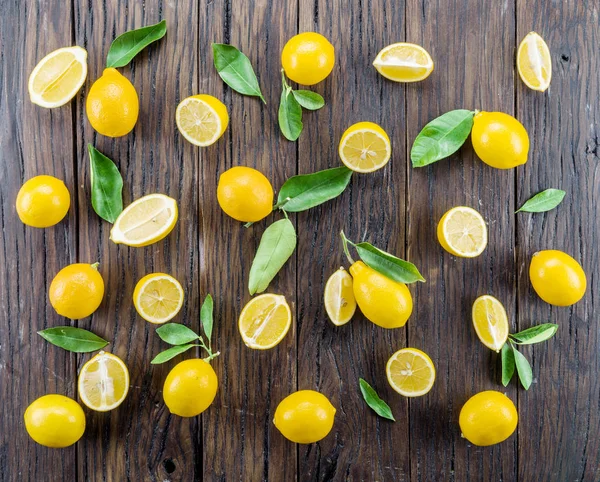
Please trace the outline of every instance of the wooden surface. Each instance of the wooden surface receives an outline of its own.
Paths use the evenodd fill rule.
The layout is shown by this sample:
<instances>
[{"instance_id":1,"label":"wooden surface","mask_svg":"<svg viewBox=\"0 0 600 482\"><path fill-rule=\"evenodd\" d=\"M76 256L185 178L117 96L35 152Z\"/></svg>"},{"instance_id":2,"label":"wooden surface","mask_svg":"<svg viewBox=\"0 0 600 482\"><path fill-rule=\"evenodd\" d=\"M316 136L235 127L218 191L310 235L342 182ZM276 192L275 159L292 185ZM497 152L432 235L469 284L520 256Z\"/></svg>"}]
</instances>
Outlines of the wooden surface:
<instances>
[{"instance_id":1,"label":"wooden surface","mask_svg":"<svg viewBox=\"0 0 600 482\"><path fill-rule=\"evenodd\" d=\"M598 245L600 172L600 7L595 1L369 0L235 1L231 0L167 1L0 0L0 398L3 410L0 426L0 481L191 481L195 480L248 481L600 481L600 330L594 308L600 306ZM393 144L392 162L378 173L355 176L346 192L334 201L291 217L299 233L297 250L268 290L286 295L294 314L294 327L278 347L262 353L245 348L235 322L249 296L246 288L250 263L268 219L247 229L223 214L215 200L219 174L236 164L259 168L277 189L287 177L339 165L336 146L345 127L362 119L378 122L388 131ZM87 411L87 432L75 447L55 451L35 444L26 434L22 416L27 404L43 394L55 392L74 397L77 371L91 355L74 355L46 343L36 331L66 323L47 302L47 286L60 267L73 262L100 262L107 289L102 306L92 317L73 323L111 340L110 349L125 360L131 372L131 391L121 408L104 414ZM134 310L130 299L136 280L153 271L169 272L182 282L187 296L177 320L199 330L199 302L209 291L215 298L216 323L213 344L224 354L212 362L221 383L215 402L203 415L189 420L170 415L162 401L162 382L174 362L152 367L149 362L165 346ZM336 329L326 318L321 295L328 275L345 262L337 233L343 228L353 240L365 239L418 265L428 282L411 286L416 308L405 328L385 332L358 315L349 325ZM407 154L419 129L432 118L454 108L499 110L515 115L526 126L532 142L528 164L511 171L493 170L476 159L469 142L449 159L423 169L411 169ZM116 161L123 175L125 203L152 192L164 192L180 201L180 219L173 233L163 242L138 250L109 243L109 226L93 213L89 197L88 142ZM169 33L121 71L134 83L140 97L140 118L132 134L113 140L96 134L86 120L84 99L91 84L101 73L111 39L124 31L166 19ZM277 108L280 91L280 52L288 37L310 29L328 36L337 50L333 74L315 88L328 102L321 111L304 114L305 129L298 143L287 142L278 132ZM550 320L561 326L550 342L522 349L533 365L534 383L526 392L513 381L506 390L499 384L499 358L479 343L469 321L473 299L486 292L499 298L508 309L512 331ZM89 73L85 86L71 104L52 111L30 103L26 86L29 73L47 52L73 43L88 49ZM499 389L516 402L520 418L517 434L496 447L478 448L461 439L457 421L461 406L474 392ZM530 288L528 263L535 250L560 248L580 260L588 275L588 293L574 308L557 308L543 303ZM324 392L337 409L335 428L321 443L299 447L285 440L272 424L275 407L291 391L310 388ZM72 207L65 221L44 231L23 226L15 212L15 198L21 183L38 173L61 177L72 193ZM209 148L196 149L178 134L173 117L178 101L196 93L214 94L228 106L232 123L221 140ZM444 252L435 239L435 225L447 208L466 204L479 210L488 222L490 238L486 252L474 260L457 259ZM439 371L434 389L424 397L408 400L394 393L385 380L385 362L394 351L409 345L425 350ZM387 44L407 40L424 46L435 60L435 71L425 82L403 85L384 80L370 65L378 51ZM212 64L210 42L232 43L247 54L255 67L268 104L232 92L219 78ZM550 90L543 95L526 89L514 69L515 46L532 29L543 35L550 47L554 70ZM558 209L544 214L514 214L515 208L536 192L549 187L565 189L568 197ZM375 417L358 392L358 377L367 378L392 407L397 423Z\"/></svg>"}]
</instances>

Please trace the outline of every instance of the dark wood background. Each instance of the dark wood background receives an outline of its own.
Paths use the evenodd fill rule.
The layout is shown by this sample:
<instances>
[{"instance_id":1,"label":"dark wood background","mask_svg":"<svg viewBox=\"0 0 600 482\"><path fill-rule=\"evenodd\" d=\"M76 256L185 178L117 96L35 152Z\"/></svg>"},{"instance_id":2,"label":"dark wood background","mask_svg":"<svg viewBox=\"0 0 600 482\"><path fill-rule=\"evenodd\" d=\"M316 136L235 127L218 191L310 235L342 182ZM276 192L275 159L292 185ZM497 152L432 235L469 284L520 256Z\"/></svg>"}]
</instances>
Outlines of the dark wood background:
<instances>
[{"instance_id":1,"label":"dark wood background","mask_svg":"<svg viewBox=\"0 0 600 482\"><path fill-rule=\"evenodd\" d=\"M598 232L600 228L600 51L599 2L592 0L424 0L168 1L0 0L0 395L2 410L0 433L0 480L5 481L354 480L377 481L600 481L600 330L594 308L600 306ZM249 298L246 286L250 263L268 219L247 229L223 214L215 201L218 175L234 165L248 165L263 171L277 190L288 176L338 166L337 145L344 128L362 119L378 122L388 131L393 144L393 158L386 168L370 175L356 175L341 198L292 217L299 233L297 251L269 288L290 300L295 324L281 344L265 353L246 349L237 331L237 316ZM36 445L26 434L22 416L29 402L51 391L75 397L77 371L91 355L74 355L48 344L35 331L66 323L47 302L47 285L61 267L75 262L100 262L107 289L101 308L90 318L73 323L111 339L110 349L125 360L131 372L131 391L121 408L105 414L87 411L86 435L73 447L57 451ZM170 415L162 400L162 382L174 362L152 367L149 362L165 346L154 333L155 327L138 317L130 299L137 279L152 271L168 271L183 283L187 299L177 320L199 330L199 302L208 291L216 297L215 341L223 355L213 362L221 384L215 402L203 415L188 420ZM338 329L327 320L321 297L325 281L345 261L337 234L342 227L352 239L365 239L418 265L428 282L411 286L416 308L405 328L385 332L360 316ZM528 163L512 171L493 170L477 160L469 143L449 159L423 169L411 169L407 154L417 133L432 118L454 108L500 110L514 115L527 127L532 145ZM136 250L108 242L110 227L90 209L87 146L90 142L116 162L124 178L124 202L155 191L176 197L181 207L179 223L166 241ZM101 74L110 42L119 33L164 19L169 33L122 70L140 93L140 119L131 135L113 140L96 134L86 119L84 99L91 83ZM305 114L305 129L298 143L284 141L277 127L281 49L290 36L310 29L326 35L337 49L333 75L315 88L328 102L321 111ZM513 331L547 320L561 324L555 339L523 350L533 365L534 383L527 393L512 382L506 390L500 384L499 357L479 343L469 320L473 299L488 292L505 303ZM31 104L27 92L27 76L45 53L74 43L88 49L89 73L85 86L71 104L50 111ZM300 447L285 440L271 423L277 403L291 391L309 388L324 392L338 409L333 431L320 443ZM589 278L586 298L569 309L543 304L530 287L528 263L535 250L558 248L581 260ZM474 447L459 436L458 413L469 396L486 389L504 390L517 405L520 418L517 432L502 444L487 448ZM14 208L17 191L26 178L47 173L63 179L73 195L68 218L53 228L38 230L21 225ZM179 100L196 93L210 93L225 101L232 120L222 139L210 148L196 149L178 134L173 117ZM443 212L459 204L478 209L489 223L489 245L481 257L471 260L452 258L436 242L435 227ZM438 370L436 384L428 395L408 401L391 390L385 378L385 362L396 349L414 345L430 354ZM435 72L424 82L406 85L386 81L370 66L378 51L387 44L406 40L425 46L435 61ZM233 92L222 83L213 66L210 42L232 43L247 54L255 67L269 106ZM541 34L551 47L553 83L545 95L528 90L515 73L515 48L531 29ZM532 195L551 186L569 192L560 208L545 214L514 214L515 208ZM394 409L396 424L376 417L359 395L358 377L367 378Z\"/></svg>"}]
</instances>

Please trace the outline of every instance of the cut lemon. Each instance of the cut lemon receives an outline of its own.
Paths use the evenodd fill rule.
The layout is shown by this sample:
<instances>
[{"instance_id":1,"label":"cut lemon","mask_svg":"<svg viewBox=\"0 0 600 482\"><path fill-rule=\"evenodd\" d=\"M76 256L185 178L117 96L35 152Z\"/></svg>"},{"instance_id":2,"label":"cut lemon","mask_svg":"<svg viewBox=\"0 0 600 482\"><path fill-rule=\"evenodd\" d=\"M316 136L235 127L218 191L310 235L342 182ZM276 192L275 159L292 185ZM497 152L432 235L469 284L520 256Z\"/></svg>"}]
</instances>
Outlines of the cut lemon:
<instances>
[{"instance_id":1,"label":"cut lemon","mask_svg":"<svg viewBox=\"0 0 600 482\"><path fill-rule=\"evenodd\" d=\"M29 78L28 87L30 98L33 103L43 107L50 108L62 106L71 100L77 93L85 81L87 74L87 51L79 46L60 48L52 52L42 59L33 70Z\"/></svg>"},{"instance_id":2,"label":"cut lemon","mask_svg":"<svg viewBox=\"0 0 600 482\"><path fill-rule=\"evenodd\" d=\"M460 257L475 257L480 255L485 249L487 245L487 227L481 215L473 209L468 207L460 206L451 209L445 213L438 225L437 232L438 239L443 248L453 255Z\"/></svg>"},{"instance_id":3,"label":"cut lemon","mask_svg":"<svg viewBox=\"0 0 600 482\"><path fill-rule=\"evenodd\" d=\"M125 399L129 389L129 373L127 367L121 359L113 354L101 351L85 364L84 364L79 375L78 382L78 392L82 402L88 407L93 410L103 412L111 410L120 405Z\"/></svg>"},{"instance_id":4,"label":"cut lemon","mask_svg":"<svg viewBox=\"0 0 600 482\"><path fill-rule=\"evenodd\" d=\"M339 146L339 154L342 161L348 168L356 172L367 173L375 171L381 168L387 164L391 155L391 145L390 140L386 132L377 124L370 122L360 122L353 125L346 130L342 136Z\"/></svg>"},{"instance_id":5,"label":"cut lemon","mask_svg":"<svg viewBox=\"0 0 600 482\"><path fill-rule=\"evenodd\" d=\"M422 351L414 348L405 348L394 353L388 361L386 366L386 370L388 381L394 390L407 397L415 397L423 395L430 391L434 383L436 374L434 364L428 355Z\"/></svg>"},{"instance_id":6,"label":"cut lemon","mask_svg":"<svg viewBox=\"0 0 600 482\"><path fill-rule=\"evenodd\" d=\"M520 43L517 54L517 69L522 80L529 88L538 91L543 91L547 90L550 84L552 75L552 67L551 58L548 46L540 35L535 32L530 32Z\"/></svg>"},{"instance_id":7,"label":"cut lemon","mask_svg":"<svg viewBox=\"0 0 600 482\"><path fill-rule=\"evenodd\" d=\"M330 319L334 325L339 326L343 325L349 322L354 315L357 305L353 290L353 280L349 273L342 267L331 275L325 286L324 297L324 302L326 311Z\"/></svg>"},{"instance_id":8,"label":"cut lemon","mask_svg":"<svg viewBox=\"0 0 600 482\"><path fill-rule=\"evenodd\" d=\"M173 230L178 218L178 208L175 200L163 194L150 194L135 201L126 208L119 216L115 222L110 234L110 239L117 244L124 244L135 247L140 247L152 244L166 237Z\"/></svg>"},{"instance_id":9,"label":"cut lemon","mask_svg":"<svg viewBox=\"0 0 600 482\"><path fill-rule=\"evenodd\" d=\"M215 97L204 94L189 97L180 102L176 110L176 124L181 134L190 142L195 145L203 147L208 146L216 142L222 135L226 129L229 121L228 113L225 105Z\"/></svg>"},{"instance_id":10,"label":"cut lemon","mask_svg":"<svg viewBox=\"0 0 600 482\"><path fill-rule=\"evenodd\" d=\"M291 310L284 296L272 294L264 294L249 301L244 308L239 319L239 330L245 344L250 348L262 350L271 348L277 345L286 335L291 325Z\"/></svg>"},{"instance_id":11,"label":"cut lemon","mask_svg":"<svg viewBox=\"0 0 600 482\"><path fill-rule=\"evenodd\" d=\"M422 47L418 45L410 43L396 43L386 47L380 51L373 63L376 70L383 76L390 80L398 82L414 82L423 80L429 76L434 68L434 63L429 53Z\"/></svg>"},{"instance_id":12,"label":"cut lemon","mask_svg":"<svg viewBox=\"0 0 600 482\"><path fill-rule=\"evenodd\" d=\"M487 347L498 353L507 340L509 332L508 319L505 309L500 301L489 295L484 295L476 299L472 308L472 319L475 330L481 342Z\"/></svg>"},{"instance_id":13,"label":"cut lemon","mask_svg":"<svg viewBox=\"0 0 600 482\"><path fill-rule=\"evenodd\" d=\"M160 273L153 273L145 276L138 282L135 288L133 298L134 305L139 315L150 323L159 324L165 323L175 317L182 307L184 299L184 293L181 284L174 278L168 274Z\"/></svg>"}]
</instances>

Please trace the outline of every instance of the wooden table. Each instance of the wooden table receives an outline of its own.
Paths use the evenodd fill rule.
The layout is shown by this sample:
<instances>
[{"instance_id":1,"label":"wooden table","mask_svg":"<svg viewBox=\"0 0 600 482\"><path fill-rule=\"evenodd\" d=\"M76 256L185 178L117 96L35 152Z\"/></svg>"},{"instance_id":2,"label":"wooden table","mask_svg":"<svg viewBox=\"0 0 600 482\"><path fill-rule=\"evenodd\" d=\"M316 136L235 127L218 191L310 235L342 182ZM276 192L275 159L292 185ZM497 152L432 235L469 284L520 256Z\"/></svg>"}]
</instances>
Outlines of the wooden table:
<instances>
[{"instance_id":1,"label":"wooden table","mask_svg":"<svg viewBox=\"0 0 600 482\"><path fill-rule=\"evenodd\" d=\"M158 1L0 0L0 147L0 194L2 231L0 245L0 394L3 412L0 433L1 481L327 480L404 481L600 481L600 330L596 312L600 305L598 232L600 228L600 49L599 4L593 0L530 1L436 0ZM233 165L248 165L263 171L277 190L287 177L340 165L336 146L345 127L360 120L377 121L389 132L394 157L386 168L371 175L356 175L342 197L292 218L299 234L296 252L268 290L286 295L294 314L294 327L279 346L263 353L246 348L237 332L237 316L250 297L246 288L250 265L267 220L246 229L222 213L215 199L218 176ZM48 284L60 268L73 262L98 262L108 290L100 309L90 318L71 323L111 340L110 349L126 361L132 376L129 397L117 410L105 414L87 411L87 433L74 447L56 451L36 445L24 430L23 411L34 398L53 392L75 397L77 371L91 355L75 355L46 343L35 331L69 322L55 313L47 299ZM131 300L134 285L145 273L168 271L183 283L187 298L177 320L199 330L199 304L206 293L213 293L217 318L214 343L224 354L213 362L221 384L215 402L203 415L189 420L170 415L162 400L162 383L173 362L153 367L149 362L164 346L150 325L137 316ZM337 233L343 228L351 238L367 240L418 265L428 282L411 286L416 308L406 327L386 332L359 316L341 329L328 322L322 300L324 282L345 261ZM477 159L469 143L449 159L419 170L411 168L407 154L417 133L431 119L454 108L499 110L515 115L527 128L531 141L529 163L511 171L492 170ZM152 192L168 193L180 202L181 216L173 233L164 241L141 250L115 245L108 240L110 225L98 218L90 206L88 142L116 161L123 175L125 203ZM140 95L140 118L132 134L114 140L94 133L83 110L89 85L101 74L111 39L124 31L162 20L169 24L166 38L144 51L124 72ZM277 124L281 49L290 36L312 30L324 33L336 47L336 65L331 77L314 88L328 101L324 109L304 116L305 129L297 144L282 139ZM507 308L512 332L548 320L561 325L553 340L522 350L533 364L534 384L526 392L513 381L506 390L499 382L499 357L479 343L469 320L473 299L486 292L499 298ZM88 49L89 73L85 86L72 103L51 111L30 103L26 85L30 71L47 52L74 43ZM586 298L571 308L551 307L535 296L528 279L529 258L537 249L560 248L581 261L589 277ZM503 444L487 448L474 447L461 438L457 421L461 406L472 394L489 388L504 391L518 405L519 430ZM304 447L284 440L271 421L278 402L292 391L309 388L324 392L338 409L334 429L322 442ZM72 207L63 223L45 230L24 227L15 213L15 197L22 182L39 173L63 178L72 194ZM173 121L178 101L198 92L214 94L226 103L232 120L223 138L210 148L198 149L183 139ZM479 209L489 224L489 244L483 256L470 260L453 258L435 240L435 225L447 208L463 204ZM385 362L394 351L407 345L425 350L439 370L435 386L427 396L409 400L394 393L385 380ZM436 70L426 81L409 85L387 82L370 66L378 51L387 44L406 40L423 45L433 56ZM210 42L233 43L251 57L269 105L231 91L219 78L213 66ZM541 33L551 48L554 74L550 90L545 95L528 90L515 73L515 46L531 29ZM532 195L550 186L568 191L562 206L546 214L514 214L515 208ZM377 418L365 404L358 390L358 377L367 378L392 407L397 423Z\"/></svg>"}]
</instances>

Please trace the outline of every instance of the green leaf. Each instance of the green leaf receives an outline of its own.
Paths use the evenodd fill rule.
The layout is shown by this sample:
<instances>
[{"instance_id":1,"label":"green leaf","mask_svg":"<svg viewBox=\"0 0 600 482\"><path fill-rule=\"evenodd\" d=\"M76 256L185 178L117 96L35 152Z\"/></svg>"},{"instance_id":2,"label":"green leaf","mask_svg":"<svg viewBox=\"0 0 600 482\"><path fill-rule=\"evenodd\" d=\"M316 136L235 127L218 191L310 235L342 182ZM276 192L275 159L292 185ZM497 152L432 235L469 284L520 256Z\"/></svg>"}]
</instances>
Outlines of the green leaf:
<instances>
[{"instance_id":1,"label":"green leaf","mask_svg":"<svg viewBox=\"0 0 600 482\"><path fill-rule=\"evenodd\" d=\"M206 336L210 347L210 340L212 335L213 321L213 300L212 295L208 294L205 299L202 305L200 315L203 328L204 332Z\"/></svg>"},{"instance_id":2,"label":"green leaf","mask_svg":"<svg viewBox=\"0 0 600 482\"><path fill-rule=\"evenodd\" d=\"M167 28L165 19L156 24L129 31L117 37L111 44L107 57L107 67L122 67L126 65L142 50L150 44L164 37Z\"/></svg>"},{"instance_id":3,"label":"green leaf","mask_svg":"<svg viewBox=\"0 0 600 482\"><path fill-rule=\"evenodd\" d=\"M514 342L522 345L539 343L547 340L554 336L558 328L558 324L546 323L529 328L518 333L508 335Z\"/></svg>"},{"instance_id":4,"label":"green leaf","mask_svg":"<svg viewBox=\"0 0 600 482\"><path fill-rule=\"evenodd\" d=\"M501 354L502 372L502 383L505 387L508 385L514 374L515 368L515 359L513 351L511 347L508 343L505 343L502 348Z\"/></svg>"},{"instance_id":5,"label":"green leaf","mask_svg":"<svg viewBox=\"0 0 600 482\"><path fill-rule=\"evenodd\" d=\"M307 90L293 90L292 93L295 98L302 107L308 110L317 110L322 108L325 104L323 97L318 93Z\"/></svg>"},{"instance_id":6,"label":"green leaf","mask_svg":"<svg viewBox=\"0 0 600 482\"><path fill-rule=\"evenodd\" d=\"M282 207L282 209L288 212L300 212L324 203L340 195L345 189L349 183L352 175L352 171L343 165L342 167L329 169L310 174L293 176L286 181L281 188L278 197L278 202Z\"/></svg>"},{"instance_id":7,"label":"green leaf","mask_svg":"<svg viewBox=\"0 0 600 482\"><path fill-rule=\"evenodd\" d=\"M512 349L515 363L518 375L522 385L527 391L532 383L532 370L530 365L527 359L511 344Z\"/></svg>"},{"instance_id":8,"label":"green leaf","mask_svg":"<svg viewBox=\"0 0 600 482\"><path fill-rule=\"evenodd\" d=\"M93 210L103 219L113 224L123 210L122 193L123 182L122 177L113 161L101 153L90 144L88 144L88 149L90 161L91 199Z\"/></svg>"},{"instance_id":9,"label":"green leaf","mask_svg":"<svg viewBox=\"0 0 600 482\"><path fill-rule=\"evenodd\" d=\"M461 109L448 112L428 123L421 131L416 138L411 149L410 155L413 167L422 167L430 164L449 156L455 152L463 145L470 133L473 125L473 119L475 112Z\"/></svg>"},{"instance_id":10,"label":"green leaf","mask_svg":"<svg viewBox=\"0 0 600 482\"><path fill-rule=\"evenodd\" d=\"M156 332L162 340L172 345L180 345L192 342L198 340L199 336L191 329L184 325L176 323L167 323L156 329Z\"/></svg>"},{"instance_id":11,"label":"green leaf","mask_svg":"<svg viewBox=\"0 0 600 482\"><path fill-rule=\"evenodd\" d=\"M39 331L38 334L43 338L54 345L69 351L79 353L86 353L96 351L106 346L109 342L103 339L91 332L85 329L68 326L59 326Z\"/></svg>"},{"instance_id":12,"label":"green leaf","mask_svg":"<svg viewBox=\"0 0 600 482\"><path fill-rule=\"evenodd\" d=\"M293 224L287 219L283 219L274 223L266 229L262 237L255 257L252 264L249 277L249 291L251 295L265 291L269 284L292 254L296 246L296 234Z\"/></svg>"},{"instance_id":13,"label":"green leaf","mask_svg":"<svg viewBox=\"0 0 600 482\"><path fill-rule=\"evenodd\" d=\"M536 213L545 212L553 209L559 205L565 197L566 193L564 190L552 189L547 189L537 194L526 201L520 209L515 212L527 212Z\"/></svg>"},{"instance_id":14,"label":"green leaf","mask_svg":"<svg viewBox=\"0 0 600 482\"><path fill-rule=\"evenodd\" d=\"M247 56L232 45L213 43L212 47L215 67L219 75L225 83L238 93L245 95L259 97L266 105L266 101L263 96L256 76L250 61Z\"/></svg>"},{"instance_id":15,"label":"green leaf","mask_svg":"<svg viewBox=\"0 0 600 482\"><path fill-rule=\"evenodd\" d=\"M201 346L197 344L186 344L184 345L175 346L159 353L151 362L151 364L161 364L188 350L193 347Z\"/></svg>"},{"instance_id":16,"label":"green leaf","mask_svg":"<svg viewBox=\"0 0 600 482\"><path fill-rule=\"evenodd\" d=\"M302 119L302 108L292 93L292 89L287 84L282 70L282 90L278 115L279 124L281 131L285 138L291 141L297 140L301 133L303 128Z\"/></svg>"},{"instance_id":17,"label":"green leaf","mask_svg":"<svg viewBox=\"0 0 600 482\"><path fill-rule=\"evenodd\" d=\"M361 391L364 399L368 406L374 410L378 415L382 417L390 420L395 421L391 409L387 403L380 398L376 392L364 379L360 378L359 381Z\"/></svg>"}]
</instances>

